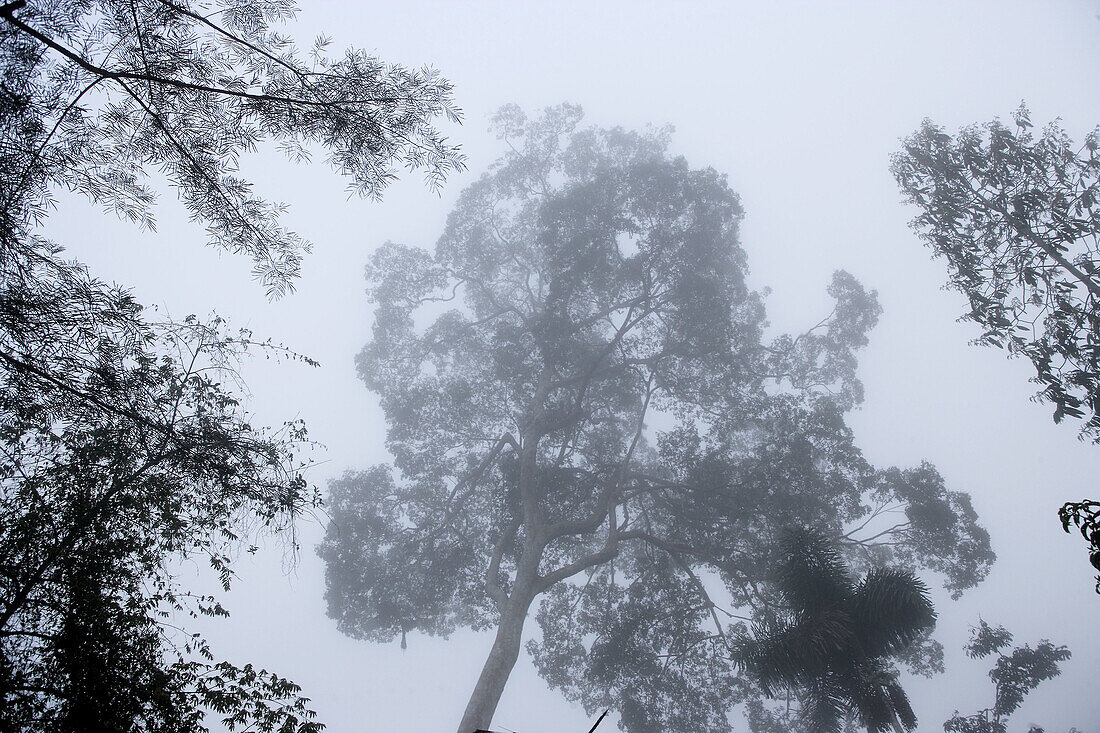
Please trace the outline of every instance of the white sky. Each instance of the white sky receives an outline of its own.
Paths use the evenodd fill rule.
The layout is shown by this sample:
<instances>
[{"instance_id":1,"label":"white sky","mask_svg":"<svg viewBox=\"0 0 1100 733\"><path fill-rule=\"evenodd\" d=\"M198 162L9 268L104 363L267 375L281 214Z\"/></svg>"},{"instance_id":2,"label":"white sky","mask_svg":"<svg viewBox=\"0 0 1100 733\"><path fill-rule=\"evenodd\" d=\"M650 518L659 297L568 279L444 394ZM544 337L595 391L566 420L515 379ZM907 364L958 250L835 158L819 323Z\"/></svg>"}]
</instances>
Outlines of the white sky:
<instances>
[{"instance_id":1,"label":"white sky","mask_svg":"<svg viewBox=\"0 0 1100 733\"><path fill-rule=\"evenodd\" d=\"M453 81L467 122L447 129L469 155L470 172L454 177L437 198L413 176L390 189L381 205L346 197L343 181L321 165L294 167L271 152L257 155L244 167L262 195L292 204L286 223L315 243L296 294L272 305L249 277L250 262L201 247L204 235L168 192L157 210L159 233L150 236L68 200L49 225L54 235L100 276L133 286L141 301L160 304L176 316L216 311L322 361L321 369L253 362L246 373L259 418L270 423L301 415L330 450L311 478L320 485L339 472L384 460L384 425L375 400L356 379L352 359L367 339L370 320L361 271L371 251L387 239L431 248L459 191L497 157L501 146L487 131L487 119L502 103L517 102L531 113L565 100L583 104L590 123L631 127L673 124L673 148L695 166L725 171L748 211L742 234L755 285L772 287L768 308L774 325L785 330L810 325L821 315L831 271L843 267L879 293L885 312L860 362L867 402L851 419L860 445L875 464L910 466L925 458L938 466L951 488L970 492L1000 558L986 582L956 602L938 597L939 639L947 646L947 675L906 682L923 731L937 731L956 708L968 714L993 703L987 663L965 659L961 648L978 617L1007 626L1021 643L1047 638L1072 648L1062 676L1041 686L1012 720L1010 732L1038 722L1049 731L1100 733L1100 698L1094 691L1100 663L1100 606L1081 538L1062 533L1055 511L1066 500L1099 495L1100 448L1078 443L1073 425L1053 426L1049 408L1031 403L1030 365L967 344L978 328L954 322L963 311L962 296L941 290L947 273L906 227L911 217L888 171L889 156L926 116L950 128L1010 115L1024 98L1037 125L1059 116L1076 140L1099 122L1100 4L1093 2L720 3L307 2L290 31L304 47L322 30L334 37L333 51L355 44L391 62L434 65ZM447 641L411 636L408 650L345 639L323 613L323 568L311 549L323 528L306 525L301 562L288 579L277 546L240 563L241 579L227 600L234 618L209 626L216 652L239 663L254 661L299 682L333 732L398 730L421 733L454 730L490 644L490 635L457 634ZM591 723L581 710L547 689L523 654L504 694L493 728L532 733L585 732Z\"/></svg>"}]
</instances>

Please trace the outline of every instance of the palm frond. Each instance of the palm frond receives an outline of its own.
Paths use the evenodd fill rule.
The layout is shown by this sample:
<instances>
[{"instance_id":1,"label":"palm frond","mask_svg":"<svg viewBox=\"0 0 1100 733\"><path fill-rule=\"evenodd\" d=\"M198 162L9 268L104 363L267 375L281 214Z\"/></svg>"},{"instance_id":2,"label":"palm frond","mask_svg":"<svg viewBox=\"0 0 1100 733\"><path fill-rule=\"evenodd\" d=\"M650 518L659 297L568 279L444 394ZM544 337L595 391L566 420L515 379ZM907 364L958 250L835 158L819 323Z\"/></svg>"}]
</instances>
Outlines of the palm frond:
<instances>
[{"instance_id":1,"label":"palm frond","mask_svg":"<svg viewBox=\"0 0 1100 733\"><path fill-rule=\"evenodd\" d=\"M896 684L896 673L888 667L886 662L880 659L873 659L852 669L848 689L850 700L860 722L868 729L869 733L876 733L887 730L892 726L895 713L889 691L890 686Z\"/></svg>"},{"instance_id":2,"label":"palm frond","mask_svg":"<svg viewBox=\"0 0 1100 733\"><path fill-rule=\"evenodd\" d=\"M903 650L925 631L935 625L936 614L929 598L927 586L911 572L897 569L880 568L871 570L856 588L850 606L861 645L868 656L889 655Z\"/></svg>"},{"instance_id":3,"label":"palm frond","mask_svg":"<svg viewBox=\"0 0 1100 733\"><path fill-rule=\"evenodd\" d=\"M780 539L780 561L778 565L777 584L791 607L812 614L823 608L841 604L852 595L854 583L838 551L832 541L822 533L800 528L786 531Z\"/></svg>"},{"instance_id":4,"label":"palm frond","mask_svg":"<svg viewBox=\"0 0 1100 733\"><path fill-rule=\"evenodd\" d=\"M844 692L829 675L825 675L814 680L807 686L805 698L801 713L802 722L806 729L819 733L841 733L844 719L849 707L847 697Z\"/></svg>"},{"instance_id":5,"label":"palm frond","mask_svg":"<svg viewBox=\"0 0 1100 733\"><path fill-rule=\"evenodd\" d=\"M851 616L841 608L827 608L811 617L772 619L754 625L754 638L741 640L738 649L738 657L742 665L770 695L777 688L802 686L836 666L838 658L843 658L856 639Z\"/></svg>"},{"instance_id":6,"label":"palm frond","mask_svg":"<svg viewBox=\"0 0 1100 733\"><path fill-rule=\"evenodd\" d=\"M886 688L895 713L902 727L907 731L912 731L916 729L917 722L917 718L908 697L901 686L895 678Z\"/></svg>"},{"instance_id":7,"label":"palm frond","mask_svg":"<svg viewBox=\"0 0 1100 733\"><path fill-rule=\"evenodd\" d=\"M736 645L735 656L739 664L750 674L770 697L783 687L799 687L807 677L807 664L817 669L821 663L808 654L799 630L791 619L772 617L753 625L753 638L743 638Z\"/></svg>"}]
</instances>

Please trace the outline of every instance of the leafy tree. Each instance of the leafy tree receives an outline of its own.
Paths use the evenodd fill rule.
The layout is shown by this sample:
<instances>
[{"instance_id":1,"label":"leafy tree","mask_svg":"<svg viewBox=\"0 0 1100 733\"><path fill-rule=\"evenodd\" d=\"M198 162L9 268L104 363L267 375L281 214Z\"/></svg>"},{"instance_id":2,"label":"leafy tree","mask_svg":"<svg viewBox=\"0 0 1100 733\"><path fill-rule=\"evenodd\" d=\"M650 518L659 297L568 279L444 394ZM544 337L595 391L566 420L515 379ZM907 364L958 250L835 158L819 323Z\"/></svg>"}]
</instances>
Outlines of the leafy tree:
<instances>
[{"instance_id":1,"label":"leafy tree","mask_svg":"<svg viewBox=\"0 0 1100 733\"><path fill-rule=\"evenodd\" d=\"M941 570L954 594L980 581L994 557L965 493L947 491L933 467L876 470L863 459L842 416L861 399L854 355L879 315L877 301L852 276L839 271L828 289L837 306L818 326L800 335L766 339L763 300L745 285L746 257L737 239L742 207L722 175L667 155L668 130L578 129L580 109L566 104L530 121L515 107L505 107L495 120L511 151L461 195L434 252L387 243L368 267L375 313L372 339L359 356L359 373L385 410L394 465L349 473L329 486L332 522L319 552L326 562L328 611L349 636L384 641L415 631L445 635L459 627L495 630L495 640L458 730L487 729L520 649L526 615L537 597L541 639L528 645L542 677L592 712L613 706L627 731L727 730L730 707L755 694L730 664L731 635L741 621L729 614L752 615L770 602L767 548L777 528L793 522L816 525L864 560L897 561Z\"/></svg>"},{"instance_id":2,"label":"leafy tree","mask_svg":"<svg viewBox=\"0 0 1100 733\"><path fill-rule=\"evenodd\" d=\"M916 729L916 716L890 661L933 627L936 617L924 584L911 572L893 569L873 569L857 583L831 541L819 533L797 529L786 534L781 543L777 583L785 608L757 627L752 638L741 640L738 656L742 664L770 695L785 687L802 692L801 721L806 730L824 733L842 730L845 715L853 713L870 733L892 728L897 731Z\"/></svg>"},{"instance_id":3,"label":"leafy tree","mask_svg":"<svg viewBox=\"0 0 1100 733\"><path fill-rule=\"evenodd\" d=\"M294 519L319 499L302 477L307 434L297 421L273 430L253 427L240 399L238 360L257 348L277 357L300 358L283 348L230 329L221 320L155 323L126 290L101 283L38 232L59 186L80 193L107 210L151 228L154 193L148 177L163 173L216 246L252 257L256 274L273 297L291 289L308 242L278 225L279 208L263 201L236 171L241 155L270 140L299 161L320 147L358 193L377 198L398 166L422 169L433 186L463 161L432 124L441 114L457 119L449 84L431 70L409 71L353 50L338 59L327 58L320 40L308 65L272 24L292 17L293 4L282 0L207 3L182 0L79 0L75 2L13 2L0 4L0 522L0 730L196 731L213 711L232 729L306 731L319 729L296 684L263 670L217 660L202 638L175 627L189 615L227 615L216 598L189 594L171 571L181 558L207 558L229 590L233 559L259 532L292 533Z\"/></svg>"},{"instance_id":4,"label":"leafy tree","mask_svg":"<svg viewBox=\"0 0 1100 733\"><path fill-rule=\"evenodd\" d=\"M429 184L438 187L448 172L463 167L463 157L431 123L441 114L458 121L449 83L431 69L410 70L350 48L340 59L328 58L323 37L313 46L310 64L302 60L291 42L270 25L293 17L296 8L290 0L190 2L183 0L87 0L59 3L32 0L2 5L0 28L3 127L0 136L4 237L15 236L44 217L50 204L50 187L61 186L79 192L107 210L151 228L154 193L146 181L153 171L165 174L193 216L207 227L211 244L253 258L256 275L274 296L291 288L308 242L277 224L281 208L254 195L251 183L236 174L241 154L271 140L294 161L309 161L314 146L325 148L330 166L350 179L353 192L377 199L400 167L423 170Z\"/></svg>"},{"instance_id":5,"label":"leafy tree","mask_svg":"<svg viewBox=\"0 0 1100 733\"><path fill-rule=\"evenodd\" d=\"M172 617L226 614L214 597L194 597L179 586L170 567L173 558L206 556L228 589L232 577L231 560L246 537L264 529L283 533L297 515L317 502L302 476L303 462L294 456L306 439L303 426L294 422L275 432L252 428L236 397L217 381L234 374L234 361L251 345L246 334L228 334L222 323L203 324L194 319L159 327L140 323L140 308L123 292L107 290L72 267L55 290L38 290L36 301L2 301L5 319L24 318L34 329L3 328L4 371L0 410L0 584L0 728L7 730L122 730L203 731L201 711L211 709L264 730L316 730L297 688L266 672L216 662L200 637L175 630ZM70 300L81 286L86 300Z\"/></svg>"},{"instance_id":6,"label":"leafy tree","mask_svg":"<svg viewBox=\"0 0 1100 733\"><path fill-rule=\"evenodd\" d=\"M999 651L1012 642L1012 635L1002 626L992 627L982 619L978 627L972 630L971 639L966 648L967 655L976 660L997 653L997 660L988 675L995 685L995 698L993 706L970 716L961 716L958 711L944 724L944 730L950 733L1005 733L1007 719L1019 708L1027 694L1044 681L1060 675L1059 663L1069 659L1072 653L1064 646L1056 646L1043 639L1035 648L1025 645L1015 647L1008 656ZM1033 727L1031 731L1043 731Z\"/></svg>"},{"instance_id":7,"label":"leafy tree","mask_svg":"<svg viewBox=\"0 0 1100 733\"><path fill-rule=\"evenodd\" d=\"M1100 161L1100 127L1087 136L1080 147L1054 122L1036 137L1025 106L1016 112L1014 129L998 121L962 129L954 138L928 119L893 158L892 170L906 198L922 211L911 224L935 255L946 257L950 270L949 285L967 296L971 309L961 317L979 324L985 330L975 343L1006 349L1010 356L1023 355L1033 363L1040 390L1035 398L1053 404L1055 423L1068 416L1084 420L1080 437L1100 443ZM1100 570L1100 512L1095 501L1065 504L1059 515L1067 532L1074 523L1090 545L1092 563Z\"/></svg>"}]
</instances>

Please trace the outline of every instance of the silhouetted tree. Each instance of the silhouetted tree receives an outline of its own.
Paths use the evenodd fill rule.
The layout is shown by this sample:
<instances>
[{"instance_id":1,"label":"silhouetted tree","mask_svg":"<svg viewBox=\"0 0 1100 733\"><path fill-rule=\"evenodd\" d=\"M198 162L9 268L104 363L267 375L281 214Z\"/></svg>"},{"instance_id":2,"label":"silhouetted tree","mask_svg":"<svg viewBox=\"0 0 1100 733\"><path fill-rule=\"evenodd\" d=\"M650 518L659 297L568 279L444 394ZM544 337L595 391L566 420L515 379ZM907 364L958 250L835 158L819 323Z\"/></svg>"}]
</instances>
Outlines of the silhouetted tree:
<instances>
[{"instance_id":1,"label":"silhouetted tree","mask_svg":"<svg viewBox=\"0 0 1100 733\"><path fill-rule=\"evenodd\" d=\"M512 150L461 195L433 254L387 243L368 266L375 319L372 338L358 358L360 375L382 401L394 465L348 474L330 485L332 522L319 552L327 564L328 610L346 634L380 641L414 631L445 635L459 626L495 630L495 640L458 730L487 729L520 649L526 615L537 596L542 639L529 647L542 677L590 710L616 708L627 731L727 730L729 709L749 693L730 665L731 606L751 615L769 601L766 542L778 525L812 523L866 557L895 558L943 571L955 593L981 580L994 556L965 494L947 491L933 467L876 470L862 458L842 415L862 398L854 356L880 312L874 296L841 271L828 288L837 306L817 327L797 337L764 338L764 301L745 284L746 258L737 238L743 209L722 175L667 155L668 131L576 130L582 112L567 104L530 121L515 107L504 108L495 121Z\"/></svg>"},{"instance_id":2,"label":"silhouetted tree","mask_svg":"<svg viewBox=\"0 0 1100 733\"><path fill-rule=\"evenodd\" d=\"M857 583L830 539L817 532L798 530L786 532L780 544L776 584L784 603L779 611L757 626L752 637L743 639L738 646L738 660L769 695L785 688L797 690L801 699L800 720L805 729L817 733L840 732L846 716L853 715L871 733L892 729L898 732L916 729L916 716L900 683L893 659L934 627L936 616L923 582L906 570L875 568Z\"/></svg>"},{"instance_id":3,"label":"silhouetted tree","mask_svg":"<svg viewBox=\"0 0 1100 733\"><path fill-rule=\"evenodd\" d=\"M993 706L970 716L961 716L958 711L944 724L944 730L950 733L1006 733L1006 721L1018 708L1029 693L1042 682L1060 675L1059 663L1069 659L1072 653L1064 646L1055 646L1045 639L1033 648L1027 645L1015 647L1008 656L999 651L1012 642L1012 635L1002 626L992 627L982 619L978 627L972 630L971 639L966 648L967 655L975 660L997 653L997 660L988 675L995 685L995 698ZM1042 729L1033 727L1032 731L1042 733Z\"/></svg>"},{"instance_id":4,"label":"silhouetted tree","mask_svg":"<svg viewBox=\"0 0 1100 733\"><path fill-rule=\"evenodd\" d=\"M1053 403L1055 423L1068 416L1084 420L1080 437L1100 443L1100 160L1100 127L1088 135L1080 147L1054 122L1036 137L1025 106L1018 108L1013 129L996 120L981 127L966 127L953 137L927 119L918 132L904 141L904 149L893 157L892 171L907 199L922 210L911 224L935 255L946 257L950 268L949 285L967 296L971 309L961 317L979 324L985 330L975 343L1006 349L1010 356L1023 355L1033 363L1041 389L1036 399ZM1059 513L1066 531L1075 523L1090 544L1091 562L1100 570L1100 535L1096 502L1067 503Z\"/></svg>"},{"instance_id":5,"label":"silhouetted tree","mask_svg":"<svg viewBox=\"0 0 1100 733\"><path fill-rule=\"evenodd\" d=\"M201 638L175 628L187 615L226 615L215 598L190 595L174 578L174 559L205 556L229 588L232 558L258 531L286 532L296 516L317 502L302 476L305 428L293 422L276 431L252 428L235 395L218 382L233 377L235 359L250 346L246 334L227 334L222 324L189 321L157 328L135 320L140 309L121 292L111 302L100 299L111 291L87 282L91 298L34 321L34 340L14 340L6 329L4 348L35 369L4 369L0 406L0 665L0 729L18 731L71 730L203 731L203 713L211 710L259 729L316 730L298 688L266 672L215 661ZM3 309L33 316L33 307L57 305L54 292L42 291L42 301Z\"/></svg>"},{"instance_id":6,"label":"silhouetted tree","mask_svg":"<svg viewBox=\"0 0 1100 733\"><path fill-rule=\"evenodd\" d=\"M154 197L148 178L164 174L213 245L252 257L256 275L273 297L291 289L308 242L278 225L279 208L262 200L236 171L241 154L272 141L297 161L322 148L357 193L376 198L400 167L420 168L434 187L463 160L432 124L441 115L457 119L449 83L430 70L410 71L354 50L330 60L319 40L308 64L272 25L294 16L293 3L277 0L204 3L181 0L30 1L0 5L0 730L205 731L205 715L214 711L231 729L306 731L319 729L296 685L269 672L216 660L202 638L173 627L189 615L226 615L216 598L194 596L179 585L172 570L181 558L206 557L229 589L233 557L260 531L283 535L318 498L302 477L306 431L297 421L272 430L253 427L239 401L237 359L249 349L294 359L293 353L213 321L153 322L125 290L99 282L38 231L60 186L151 229Z\"/></svg>"}]
</instances>

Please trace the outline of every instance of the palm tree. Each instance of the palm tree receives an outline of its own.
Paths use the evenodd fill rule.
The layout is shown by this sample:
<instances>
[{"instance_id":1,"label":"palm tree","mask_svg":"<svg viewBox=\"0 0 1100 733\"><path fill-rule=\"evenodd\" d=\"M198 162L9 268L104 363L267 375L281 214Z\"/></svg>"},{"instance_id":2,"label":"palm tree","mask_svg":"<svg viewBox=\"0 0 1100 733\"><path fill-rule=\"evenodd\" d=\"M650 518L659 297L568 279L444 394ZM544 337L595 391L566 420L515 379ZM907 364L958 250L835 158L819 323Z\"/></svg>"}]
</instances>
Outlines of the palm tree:
<instances>
[{"instance_id":1,"label":"palm tree","mask_svg":"<svg viewBox=\"0 0 1100 733\"><path fill-rule=\"evenodd\" d=\"M799 530L788 532L780 542L781 553L775 578L782 597L782 608L754 628L754 638L743 638L739 644L738 661L770 696L783 687L801 691L803 722L815 733L839 733L845 716L852 714L872 733L893 729L898 733L915 729L916 717L890 660L934 625L936 616L925 584L909 571L883 568L871 570L861 581L855 581L833 543L819 532Z\"/></svg>"}]
</instances>

